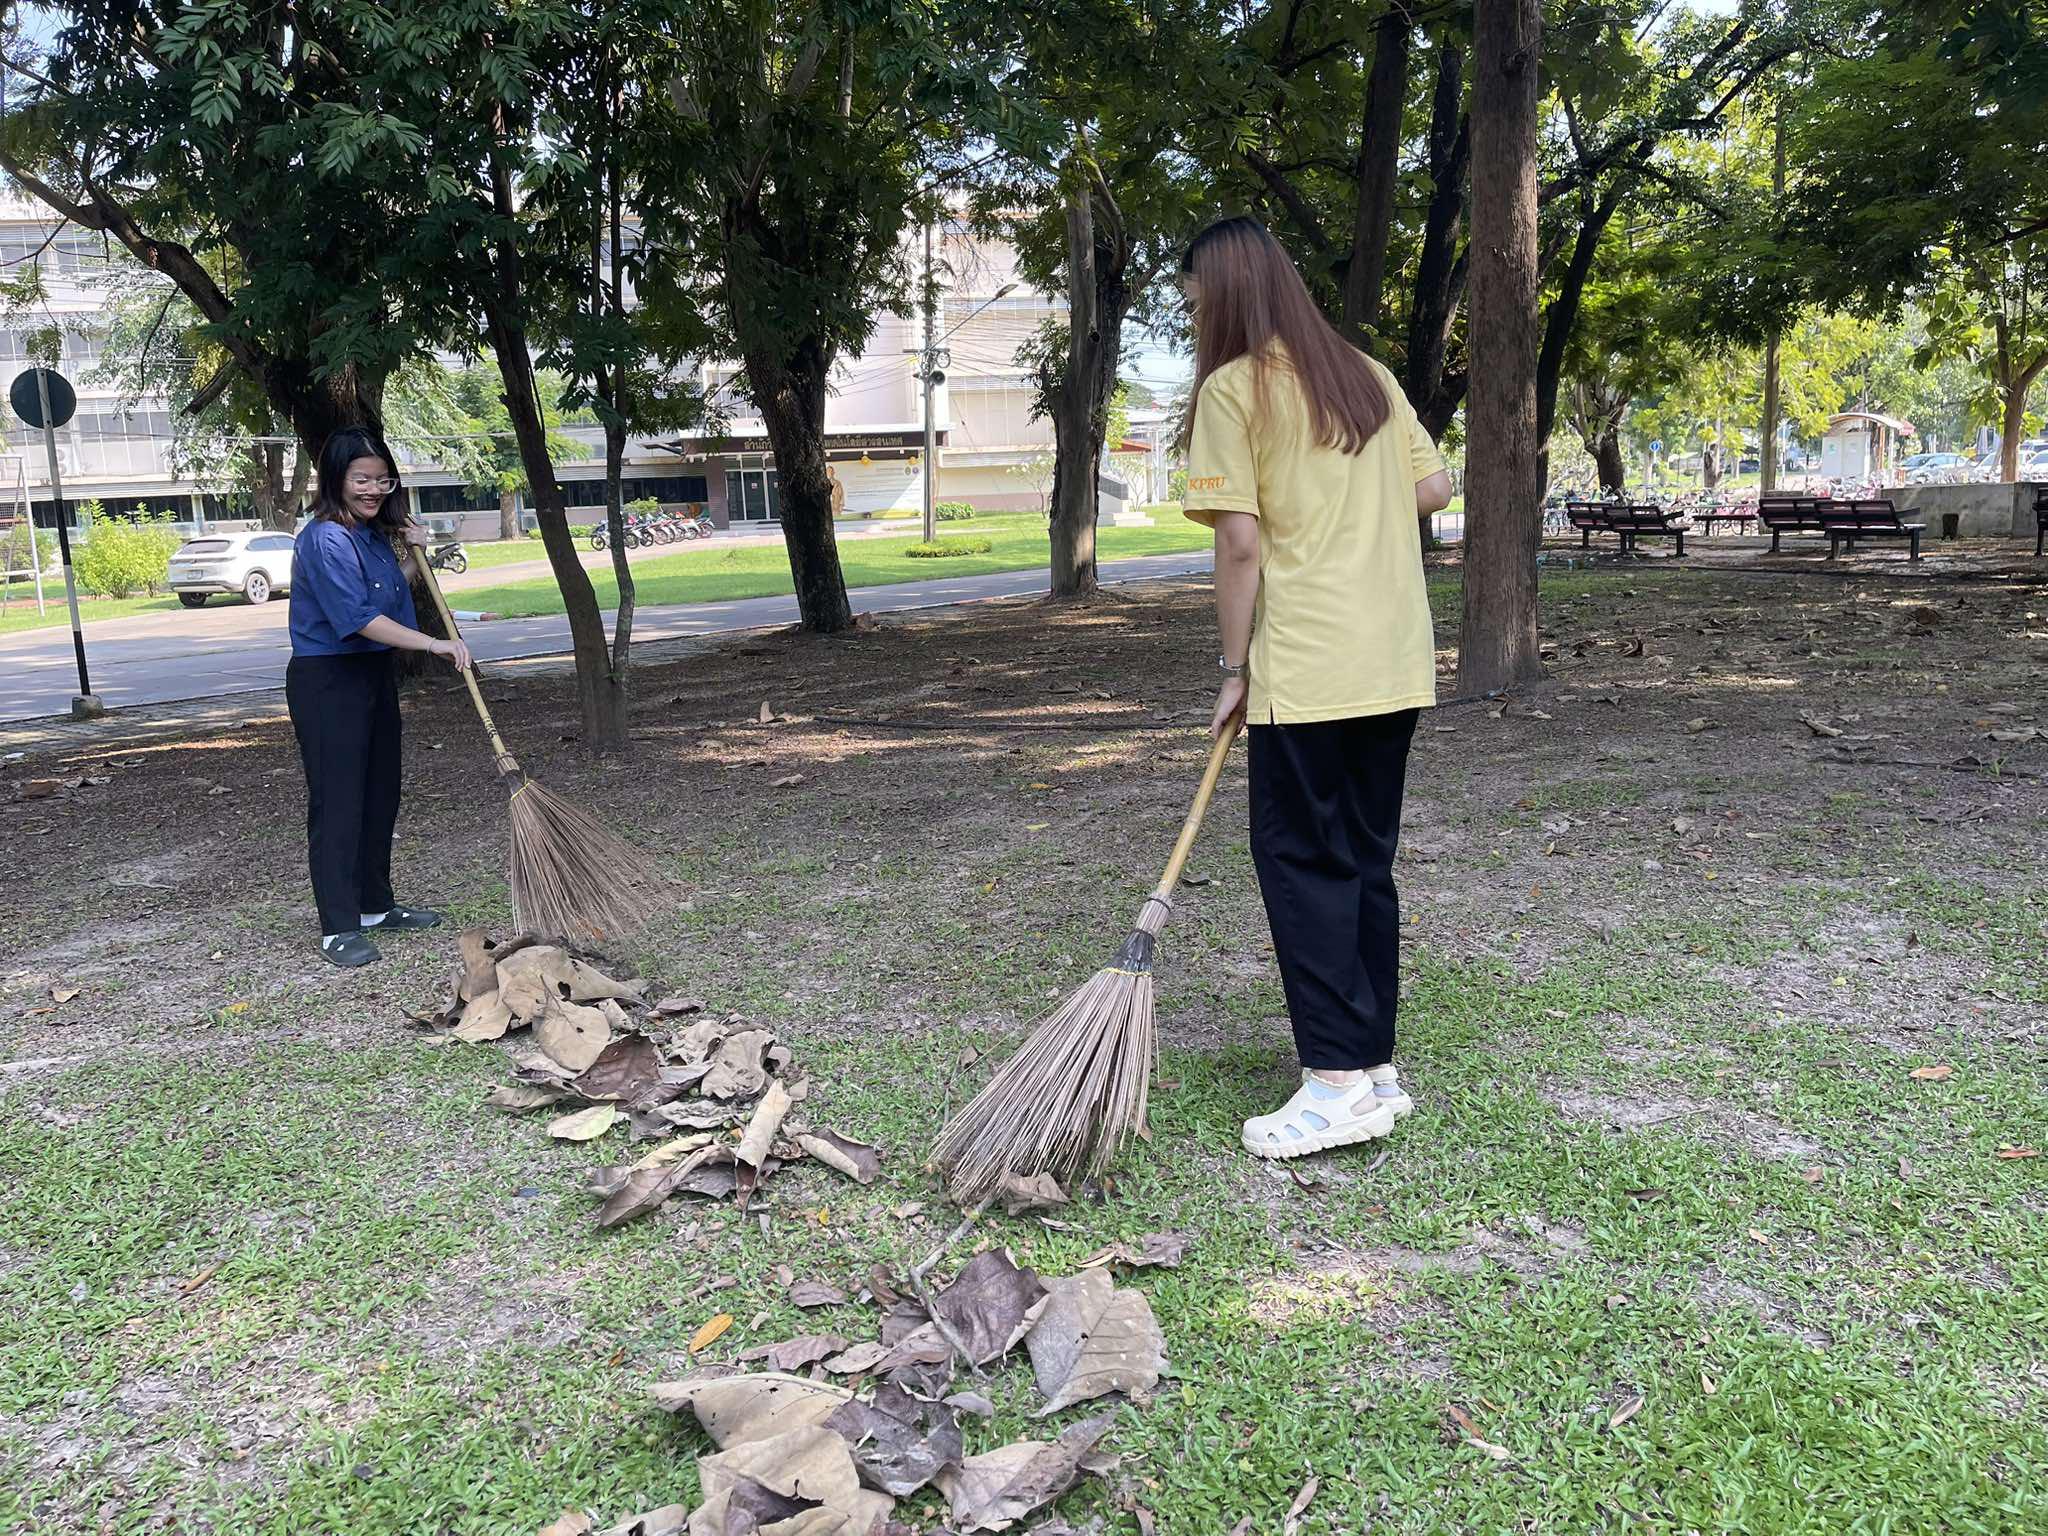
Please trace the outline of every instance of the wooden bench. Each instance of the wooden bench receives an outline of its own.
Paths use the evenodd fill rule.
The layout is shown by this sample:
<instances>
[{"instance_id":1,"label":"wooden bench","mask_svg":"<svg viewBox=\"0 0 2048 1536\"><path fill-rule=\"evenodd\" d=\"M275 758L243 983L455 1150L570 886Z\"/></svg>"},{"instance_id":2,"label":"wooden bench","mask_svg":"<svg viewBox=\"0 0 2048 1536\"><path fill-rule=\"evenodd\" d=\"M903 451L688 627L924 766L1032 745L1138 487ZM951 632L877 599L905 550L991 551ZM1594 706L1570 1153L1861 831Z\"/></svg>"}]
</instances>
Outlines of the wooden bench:
<instances>
[{"instance_id":1,"label":"wooden bench","mask_svg":"<svg viewBox=\"0 0 2048 1536\"><path fill-rule=\"evenodd\" d=\"M2035 557L2040 559L2044 553L2044 546L2048 546L2048 485L2036 486L2034 508L2037 524L2037 537Z\"/></svg>"},{"instance_id":2,"label":"wooden bench","mask_svg":"<svg viewBox=\"0 0 2048 1536\"><path fill-rule=\"evenodd\" d=\"M1772 534L1771 553L1780 553L1782 534L1789 532L1826 532L1820 510L1825 503L1822 499L1806 496L1784 495L1766 495L1759 500L1757 518Z\"/></svg>"},{"instance_id":3,"label":"wooden bench","mask_svg":"<svg viewBox=\"0 0 2048 1536\"><path fill-rule=\"evenodd\" d=\"M1582 547L1589 547L1594 532L1617 534L1622 552L1631 552L1638 537L1673 537L1676 542L1676 555L1683 556L1686 529L1674 520L1680 515L1653 504L1581 502L1566 502L1566 513L1571 524L1582 531Z\"/></svg>"},{"instance_id":4,"label":"wooden bench","mask_svg":"<svg viewBox=\"0 0 2048 1536\"><path fill-rule=\"evenodd\" d=\"M1582 532L1582 548L1589 548L1592 533L1611 531L1606 515L1611 504L1568 499L1565 503L1565 514L1570 525Z\"/></svg>"},{"instance_id":5,"label":"wooden bench","mask_svg":"<svg viewBox=\"0 0 2048 1536\"><path fill-rule=\"evenodd\" d=\"M1845 498L1820 503L1820 514L1830 545L1828 558L1833 559L1845 543L1853 552L1856 540L1867 538L1905 538L1909 540L1909 560L1920 559L1920 540L1926 524L1903 524L1894 503L1888 498Z\"/></svg>"}]
</instances>

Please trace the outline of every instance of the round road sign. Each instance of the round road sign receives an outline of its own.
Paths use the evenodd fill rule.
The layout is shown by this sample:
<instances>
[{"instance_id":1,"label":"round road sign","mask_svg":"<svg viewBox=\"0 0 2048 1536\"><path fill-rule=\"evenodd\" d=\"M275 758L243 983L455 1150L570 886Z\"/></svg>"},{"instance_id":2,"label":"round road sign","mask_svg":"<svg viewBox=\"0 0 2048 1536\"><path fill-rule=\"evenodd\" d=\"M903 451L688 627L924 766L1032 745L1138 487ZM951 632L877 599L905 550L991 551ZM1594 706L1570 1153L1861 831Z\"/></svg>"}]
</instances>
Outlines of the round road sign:
<instances>
[{"instance_id":1,"label":"round road sign","mask_svg":"<svg viewBox=\"0 0 2048 1536\"><path fill-rule=\"evenodd\" d=\"M43 429L42 392L38 386L38 375L45 379L52 419L46 424L51 427L62 427L70 421L76 410L76 394L69 381L53 369L31 368L18 375L10 389L10 403L17 417L32 427Z\"/></svg>"}]
</instances>

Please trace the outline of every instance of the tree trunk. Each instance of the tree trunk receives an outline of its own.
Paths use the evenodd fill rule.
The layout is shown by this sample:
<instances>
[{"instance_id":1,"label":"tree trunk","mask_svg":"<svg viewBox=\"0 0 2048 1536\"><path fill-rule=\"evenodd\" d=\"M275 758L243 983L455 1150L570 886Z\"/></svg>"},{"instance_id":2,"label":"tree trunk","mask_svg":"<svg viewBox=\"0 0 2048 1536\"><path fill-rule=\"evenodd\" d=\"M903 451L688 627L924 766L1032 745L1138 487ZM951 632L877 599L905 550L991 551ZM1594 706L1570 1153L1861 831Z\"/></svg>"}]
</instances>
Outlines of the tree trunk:
<instances>
[{"instance_id":1,"label":"tree trunk","mask_svg":"<svg viewBox=\"0 0 2048 1536\"><path fill-rule=\"evenodd\" d=\"M613 634L612 675L615 685L624 689L630 661L630 642L638 597L624 541L623 467L626 439L627 384L625 362L615 365L608 383L608 412L605 418L607 528L618 597ZM599 303L616 325L627 324L624 304L623 195L617 163L607 165L609 201L606 211L611 259L608 280L600 262L593 273ZM624 105L615 84L611 100L615 122Z\"/></svg>"},{"instance_id":2,"label":"tree trunk","mask_svg":"<svg viewBox=\"0 0 2048 1536\"><path fill-rule=\"evenodd\" d=\"M626 436L624 421L617 415L616 392L612 412L605 424L605 490L607 533L618 597L613 630L612 674L615 683L623 689L630 660L630 645L637 595L624 538L623 464Z\"/></svg>"},{"instance_id":3,"label":"tree trunk","mask_svg":"<svg viewBox=\"0 0 2048 1536\"><path fill-rule=\"evenodd\" d=\"M1451 334L1465 286L1468 259L1458 249L1471 147L1470 123L1463 109L1463 50L1446 36L1439 41L1428 151L1432 189L1411 296L1403 388L1432 438L1442 438L1464 395L1466 380L1446 377L1446 362Z\"/></svg>"},{"instance_id":4,"label":"tree trunk","mask_svg":"<svg viewBox=\"0 0 2048 1536\"><path fill-rule=\"evenodd\" d=\"M349 363L322 377L311 362L294 358L269 361L261 372L265 391L273 406L285 415L305 452L316 461L322 447L332 433L346 427L365 427L382 436L381 404L386 377L380 373L368 373Z\"/></svg>"},{"instance_id":5,"label":"tree trunk","mask_svg":"<svg viewBox=\"0 0 2048 1536\"><path fill-rule=\"evenodd\" d=\"M791 359L751 350L744 359L753 399L761 414L775 459L779 482L779 511L803 629L830 635L851 629L853 621L833 530L831 481L828 477L823 439L825 406L831 358L815 338L805 337Z\"/></svg>"},{"instance_id":6,"label":"tree trunk","mask_svg":"<svg viewBox=\"0 0 2048 1536\"><path fill-rule=\"evenodd\" d=\"M506 406L545 551L562 596L571 636L583 740L593 751L606 752L626 745L629 721L626 694L611 666L603 620L588 573L578 559L568 527L563 493L554 472L524 319L523 269L519 247L508 233L497 237L480 300L491 345L500 370ZM515 210L511 178L502 158L494 156L491 172L494 208L504 229L513 227ZM500 108L497 125L501 133L511 131Z\"/></svg>"},{"instance_id":7,"label":"tree trunk","mask_svg":"<svg viewBox=\"0 0 2048 1536\"><path fill-rule=\"evenodd\" d=\"M276 531L290 532L296 519L296 507L291 501L285 475L284 455L287 444L281 442L263 442L246 457L252 505L263 527Z\"/></svg>"},{"instance_id":8,"label":"tree trunk","mask_svg":"<svg viewBox=\"0 0 2048 1536\"><path fill-rule=\"evenodd\" d=\"M1067 271L1069 307L1067 355L1051 401L1056 450L1049 520L1051 596L1056 599L1084 596L1097 590L1096 535L1100 469L1120 353L1121 327L1129 305L1128 252L1116 206L1090 167L1086 181L1069 189L1066 201Z\"/></svg>"},{"instance_id":9,"label":"tree trunk","mask_svg":"<svg viewBox=\"0 0 2048 1536\"><path fill-rule=\"evenodd\" d=\"M1595 461L1600 491L1604 494L1617 496L1625 493L1627 472L1618 432L1613 426L1604 426L1589 446Z\"/></svg>"},{"instance_id":10,"label":"tree trunk","mask_svg":"<svg viewBox=\"0 0 2048 1536\"><path fill-rule=\"evenodd\" d=\"M1567 347L1582 305L1584 291L1604 232L1620 204L1625 178L1616 175L1604 194L1595 199L1589 187L1582 192L1581 221L1570 260L1559 281L1557 293L1544 313L1544 324L1536 371L1538 442L1547 446L1555 424L1557 396Z\"/></svg>"},{"instance_id":11,"label":"tree trunk","mask_svg":"<svg viewBox=\"0 0 2048 1536\"><path fill-rule=\"evenodd\" d=\"M1704 489L1712 490L1718 487L1723 471L1721 442L1717 440L1704 445L1702 456L1702 476Z\"/></svg>"},{"instance_id":12,"label":"tree trunk","mask_svg":"<svg viewBox=\"0 0 2048 1536\"><path fill-rule=\"evenodd\" d=\"M1537 433L1538 209L1536 166L1538 85L1541 39L1541 0L1476 0L1474 14L1475 80L1471 129L1473 174L1470 336L1488 354L1473 367L1469 401L1465 552L1458 676L1460 694L1482 694L1541 677L1537 624L1537 558L1541 528L1540 440Z\"/></svg>"},{"instance_id":13,"label":"tree trunk","mask_svg":"<svg viewBox=\"0 0 2048 1536\"><path fill-rule=\"evenodd\" d=\"M521 535L519 525L518 498L517 490L512 487L505 487L500 490L499 503L499 537L501 541L518 539Z\"/></svg>"},{"instance_id":14,"label":"tree trunk","mask_svg":"<svg viewBox=\"0 0 2048 1536\"><path fill-rule=\"evenodd\" d=\"M1345 329L1358 344L1369 348L1381 322L1384 284L1402 137L1402 121L1406 103L1411 24L1404 10L1390 10L1377 24L1373 60L1367 87L1356 173L1358 193L1352 245L1345 281L1343 316Z\"/></svg>"},{"instance_id":15,"label":"tree trunk","mask_svg":"<svg viewBox=\"0 0 2048 1536\"><path fill-rule=\"evenodd\" d=\"M1774 328L1770 334L1765 347L1761 445L1760 450L1760 492L1767 493L1777 489L1779 470L1780 366L1780 333Z\"/></svg>"},{"instance_id":16,"label":"tree trunk","mask_svg":"<svg viewBox=\"0 0 2048 1536\"><path fill-rule=\"evenodd\" d=\"M1780 328L1773 325L1765 347L1763 398L1763 429L1760 447L1760 494L1777 489L1779 469L1779 447L1778 428L1781 411L1780 392ZM1773 186L1775 207L1783 207L1786 181L1786 149L1784 103L1781 96L1776 109L1773 132L1774 150Z\"/></svg>"}]
</instances>

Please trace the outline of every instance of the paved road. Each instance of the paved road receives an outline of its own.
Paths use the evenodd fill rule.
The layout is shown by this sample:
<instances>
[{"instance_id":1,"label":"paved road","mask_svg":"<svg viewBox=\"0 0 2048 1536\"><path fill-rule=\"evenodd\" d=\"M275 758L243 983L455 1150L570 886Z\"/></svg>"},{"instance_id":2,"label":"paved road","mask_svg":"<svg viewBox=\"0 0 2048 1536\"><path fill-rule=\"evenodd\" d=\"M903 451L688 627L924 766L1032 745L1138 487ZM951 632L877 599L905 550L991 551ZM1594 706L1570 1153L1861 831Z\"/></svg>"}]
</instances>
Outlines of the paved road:
<instances>
[{"instance_id":1,"label":"paved road","mask_svg":"<svg viewBox=\"0 0 2048 1536\"><path fill-rule=\"evenodd\" d=\"M257 607L241 605L101 621L86 628L88 662L95 691L111 709L281 688L289 654L287 602L279 600ZM77 684L69 628L48 628L0 636L0 721L29 720L67 712ZM639 609L635 622L635 642L704 635L791 624L798 618L793 595ZM857 589L851 594L857 611L887 612L1041 593L1047 589L1046 571L1036 569ZM557 654L569 650L566 618L549 616L473 624L466 633L475 654L484 661ZM1100 575L1107 584L1203 573L1211 569L1212 555L1206 551L1103 562Z\"/></svg>"}]
</instances>

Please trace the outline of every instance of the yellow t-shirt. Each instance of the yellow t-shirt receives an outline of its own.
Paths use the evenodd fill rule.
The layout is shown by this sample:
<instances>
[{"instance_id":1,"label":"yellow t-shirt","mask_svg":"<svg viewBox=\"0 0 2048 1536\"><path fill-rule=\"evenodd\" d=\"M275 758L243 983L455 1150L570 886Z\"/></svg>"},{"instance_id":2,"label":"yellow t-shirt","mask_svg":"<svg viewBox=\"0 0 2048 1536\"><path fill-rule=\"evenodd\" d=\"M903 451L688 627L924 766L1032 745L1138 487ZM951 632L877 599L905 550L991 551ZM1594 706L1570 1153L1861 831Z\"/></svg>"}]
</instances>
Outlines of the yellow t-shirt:
<instances>
[{"instance_id":1,"label":"yellow t-shirt","mask_svg":"<svg viewBox=\"0 0 2048 1536\"><path fill-rule=\"evenodd\" d=\"M1259 521L1261 585L1250 652L1247 720L1254 724L1315 722L1432 706L1436 702L1433 630L1425 585L1414 487L1445 464L1392 374L1368 358L1392 406L1383 428L1356 455L1316 444L1307 402L1284 358L1272 367L1267 383L1269 413L1259 415L1252 359L1243 356L1215 370L1202 387L1191 437L1185 515L1213 528L1217 512L1252 513Z\"/></svg>"}]
</instances>

